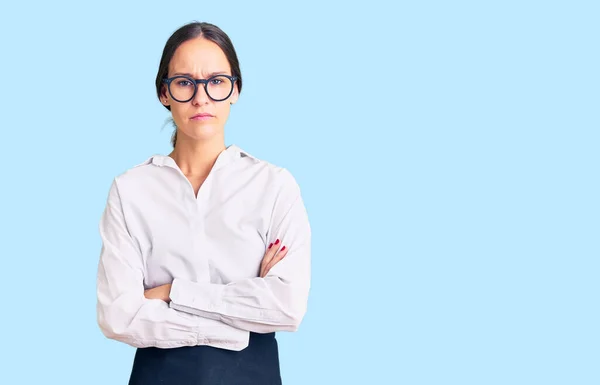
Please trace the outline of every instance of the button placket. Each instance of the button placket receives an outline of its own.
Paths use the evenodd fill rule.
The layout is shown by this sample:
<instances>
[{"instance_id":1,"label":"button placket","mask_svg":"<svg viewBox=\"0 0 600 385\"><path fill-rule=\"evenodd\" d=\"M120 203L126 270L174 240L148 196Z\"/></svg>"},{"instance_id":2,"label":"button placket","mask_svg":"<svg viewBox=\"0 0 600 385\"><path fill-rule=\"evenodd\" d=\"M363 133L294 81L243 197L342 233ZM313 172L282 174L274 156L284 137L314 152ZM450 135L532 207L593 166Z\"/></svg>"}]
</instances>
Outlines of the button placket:
<instances>
[{"instance_id":1,"label":"button placket","mask_svg":"<svg viewBox=\"0 0 600 385\"><path fill-rule=\"evenodd\" d=\"M193 233L194 239L194 257L199 259L201 262L200 264L203 268L199 275L204 283L211 283L211 276L210 271L209 258L206 251L206 247L202 247L205 240L205 218L208 207L206 206L207 198L210 194L211 181L214 169L211 171L201 186L195 199L193 213L194 211L194 229Z\"/></svg>"}]
</instances>

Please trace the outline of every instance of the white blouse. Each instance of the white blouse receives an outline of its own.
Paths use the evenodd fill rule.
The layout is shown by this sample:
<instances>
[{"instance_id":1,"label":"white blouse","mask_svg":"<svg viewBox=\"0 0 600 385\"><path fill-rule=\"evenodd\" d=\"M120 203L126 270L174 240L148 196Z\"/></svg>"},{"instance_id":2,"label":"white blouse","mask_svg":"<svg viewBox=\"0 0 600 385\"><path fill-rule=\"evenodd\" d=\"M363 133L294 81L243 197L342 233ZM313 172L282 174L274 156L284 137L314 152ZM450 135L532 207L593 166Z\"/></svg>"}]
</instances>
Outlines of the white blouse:
<instances>
[{"instance_id":1,"label":"white blouse","mask_svg":"<svg viewBox=\"0 0 600 385\"><path fill-rule=\"evenodd\" d=\"M251 156L233 144L220 154L196 197L190 183L171 157L157 155L117 176L112 183L100 224L102 245L97 276L97 319L104 336L137 347L173 348L182 346L205 345L239 351L248 345L249 332L296 331L306 312L310 281L311 230L299 187L291 173L287 170ZM269 244L277 240L289 250L285 258L276 264L265 278L258 277L260 264ZM170 305L159 299L145 299L144 290L172 282Z\"/></svg>"}]
</instances>

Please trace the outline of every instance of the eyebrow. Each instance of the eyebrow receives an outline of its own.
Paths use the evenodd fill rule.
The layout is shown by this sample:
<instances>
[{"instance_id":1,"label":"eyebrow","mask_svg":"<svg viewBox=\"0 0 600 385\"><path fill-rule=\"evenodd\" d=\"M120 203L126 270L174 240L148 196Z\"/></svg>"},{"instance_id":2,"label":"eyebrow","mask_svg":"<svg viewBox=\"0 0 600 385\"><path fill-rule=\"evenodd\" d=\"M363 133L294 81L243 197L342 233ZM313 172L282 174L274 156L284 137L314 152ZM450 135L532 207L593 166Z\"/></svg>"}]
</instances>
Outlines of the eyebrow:
<instances>
[{"instance_id":1,"label":"eyebrow","mask_svg":"<svg viewBox=\"0 0 600 385\"><path fill-rule=\"evenodd\" d=\"M207 78L209 78L216 75L227 75L229 74L225 71L218 71L216 72L212 72L207 74ZM192 74L190 73L186 73L178 72L176 73L174 73L173 76L182 75L188 76L194 78L196 77Z\"/></svg>"}]
</instances>

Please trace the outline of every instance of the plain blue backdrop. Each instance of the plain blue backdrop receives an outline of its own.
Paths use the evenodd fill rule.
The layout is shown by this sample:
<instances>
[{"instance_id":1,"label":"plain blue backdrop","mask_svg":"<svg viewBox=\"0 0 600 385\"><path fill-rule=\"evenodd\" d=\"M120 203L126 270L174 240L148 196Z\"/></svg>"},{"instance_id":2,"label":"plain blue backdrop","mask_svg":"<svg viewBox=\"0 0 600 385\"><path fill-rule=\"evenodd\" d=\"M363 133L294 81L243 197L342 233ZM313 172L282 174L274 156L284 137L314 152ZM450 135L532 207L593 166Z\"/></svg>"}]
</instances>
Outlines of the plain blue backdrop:
<instances>
[{"instance_id":1,"label":"plain blue backdrop","mask_svg":"<svg viewBox=\"0 0 600 385\"><path fill-rule=\"evenodd\" d=\"M1 144L3 154L0 232L1 241L2 349L0 384L126 384L135 349L103 337L96 324L95 283L100 246L98 223L113 177L153 154L170 152L171 127L164 124L169 115L156 99L154 81L164 43L175 29L192 20L213 22L229 33L239 56L245 86L226 127L228 144L234 143L258 157L288 168L300 183L313 228L313 284L307 316L298 333L279 333L284 385L327 384L600 384L600 347L598 299L600 210L599 203L599 8L594 1L453 1L389 2L385 1L213 2L199 1L5 2L0 6Z\"/></svg>"}]
</instances>

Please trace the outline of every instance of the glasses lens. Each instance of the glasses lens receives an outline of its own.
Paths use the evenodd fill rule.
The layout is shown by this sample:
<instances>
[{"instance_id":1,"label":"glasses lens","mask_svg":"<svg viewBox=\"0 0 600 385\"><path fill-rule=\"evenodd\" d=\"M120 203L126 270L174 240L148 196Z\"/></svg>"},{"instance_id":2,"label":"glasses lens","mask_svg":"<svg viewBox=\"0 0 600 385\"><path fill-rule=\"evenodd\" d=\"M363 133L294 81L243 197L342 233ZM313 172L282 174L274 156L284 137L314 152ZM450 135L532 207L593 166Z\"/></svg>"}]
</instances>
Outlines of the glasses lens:
<instances>
[{"instance_id":1,"label":"glasses lens","mask_svg":"<svg viewBox=\"0 0 600 385\"><path fill-rule=\"evenodd\" d=\"M209 79L208 83L206 88L209 95L212 99L218 100L222 100L228 97L233 89L233 85L232 81L228 78L224 76L216 76Z\"/></svg>"},{"instance_id":2,"label":"glasses lens","mask_svg":"<svg viewBox=\"0 0 600 385\"><path fill-rule=\"evenodd\" d=\"M170 86L170 91L173 98L178 101L187 101L191 99L194 93L195 85L189 78L183 77L176 77L171 81Z\"/></svg>"}]
</instances>

